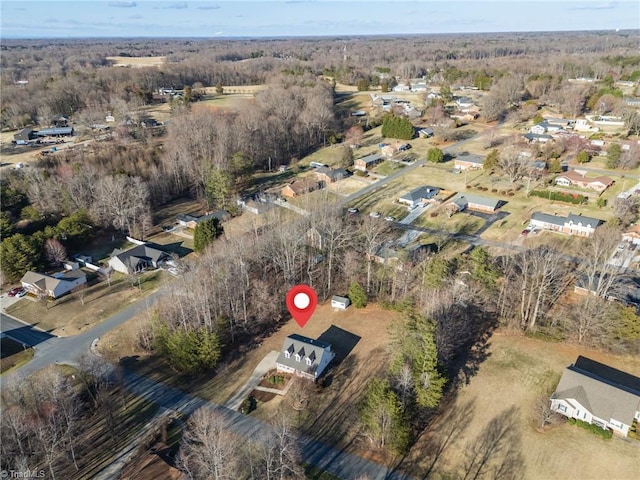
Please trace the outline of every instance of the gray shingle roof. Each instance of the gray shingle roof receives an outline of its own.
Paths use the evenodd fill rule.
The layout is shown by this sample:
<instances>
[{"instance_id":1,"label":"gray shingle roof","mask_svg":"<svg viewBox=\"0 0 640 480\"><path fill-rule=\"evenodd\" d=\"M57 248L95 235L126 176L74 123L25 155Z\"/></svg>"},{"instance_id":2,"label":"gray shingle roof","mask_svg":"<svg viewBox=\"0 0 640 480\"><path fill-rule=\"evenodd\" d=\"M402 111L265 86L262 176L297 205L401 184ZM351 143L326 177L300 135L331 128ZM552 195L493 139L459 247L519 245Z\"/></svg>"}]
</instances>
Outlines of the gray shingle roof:
<instances>
[{"instance_id":1,"label":"gray shingle roof","mask_svg":"<svg viewBox=\"0 0 640 480\"><path fill-rule=\"evenodd\" d=\"M497 210L499 203L500 205L500 200L471 194L466 194L460 196L453 202L460 206L464 205L465 208L469 203L473 204L480 205L492 208Z\"/></svg>"},{"instance_id":2,"label":"gray shingle roof","mask_svg":"<svg viewBox=\"0 0 640 480\"><path fill-rule=\"evenodd\" d=\"M287 337L284 342L283 348L278 357L276 363L310 374L315 376L317 370L324 355L328 355L331 349L331 345L327 343L296 334L292 334ZM284 352L289 352L288 359ZM300 360L296 360L296 355L299 355ZM307 362L307 358L311 361L310 366Z\"/></svg>"},{"instance_id":3,"label":"gray shingle roof","mask_svg":"<svg viewBox=\"0 0 640 480\"><path fill-rule=\"evenodd\" d=\"M531 217L534 220L555 225L562 226L565 224L566 219L565 217L539 212L534 212Z\"/></svg>"},{"instance_id":4,"label":"gray shingle roof","mask_svg":"<svg viewBox=\"0 0 640 480\"><path fill-rule=\"evenodd\" d=\"M636 411L640 411L640 391L630 388L640 382L638 378L594 361L580 356L575 364L565 370L552 398L557 399L575 399L593 415L606 421L614 419L631 426ZM622 380L624 384L618 383Z\"/></svg>"},{"instance_id":5,"label":"gray shingle roof","mask_svg":"<svg viewBox=\"0 0 640 480\"><path fill-rule=\"evenodd\" d=\"M411 202L416 202L422 199L430 199L436 196L439 192L441 188L430 186L422 186L415 189L400 197L400 200Z\"/></svg>"}]
</instances>

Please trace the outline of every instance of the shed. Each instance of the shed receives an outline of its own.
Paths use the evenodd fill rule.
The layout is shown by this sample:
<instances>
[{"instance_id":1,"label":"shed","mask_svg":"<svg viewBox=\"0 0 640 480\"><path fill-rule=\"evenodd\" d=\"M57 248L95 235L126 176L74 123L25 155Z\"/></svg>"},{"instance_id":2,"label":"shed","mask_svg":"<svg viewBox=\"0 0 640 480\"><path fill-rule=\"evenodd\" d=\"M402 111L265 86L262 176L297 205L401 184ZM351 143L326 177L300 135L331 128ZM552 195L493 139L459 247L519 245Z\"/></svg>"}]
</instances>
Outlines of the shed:
<instances>
[{"instance_id":1,"label":"shed","mask_svg":"<svg viewBox=\"0 0 640 480\"><path fill-rule=\"evenodd\" d=\"M331 304L332 308L334 308L344 310L351 304L350 299L347 297L340 296L336 295L334 295L331 300Z\"/></svg>"}]
</instances>

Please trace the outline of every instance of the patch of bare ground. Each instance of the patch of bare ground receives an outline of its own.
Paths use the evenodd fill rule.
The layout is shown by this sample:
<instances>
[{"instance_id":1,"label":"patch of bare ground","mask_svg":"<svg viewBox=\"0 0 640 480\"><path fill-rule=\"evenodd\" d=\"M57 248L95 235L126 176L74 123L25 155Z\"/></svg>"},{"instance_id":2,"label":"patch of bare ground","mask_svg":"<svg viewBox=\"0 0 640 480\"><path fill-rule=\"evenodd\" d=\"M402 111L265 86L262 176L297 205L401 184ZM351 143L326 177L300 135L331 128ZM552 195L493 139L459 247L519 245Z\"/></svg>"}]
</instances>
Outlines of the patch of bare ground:
<instances>
[{"instance_id":1,"label":"patch of bare ground","mask_svg":"<svg viewBox=\"0 0 640 480\"><path fill-rule=\"evenodd\" d=\"M477 443L481 431L495 418L512 407L516 408L512 428L522 444L518 450L524 460L520 478L535 479L561 478L566 479L636 479L640 468L640 444L616 438L604 440L587 431L564 423L541 432L538 428L535 412L536 403L547 388L555 386L563 370L577 359L577 355L583 355L636 375L640 374L640 357L619 356L570 344L550 343L535 339L498 333L491 338L490 355L468 385L462 386L453 400L442 407L442 411L411 451L403 464L414 473L423 475L427 472L442 476L455 475L461 472L471 446ZM442 452L438 451L451 431L455 431ZM430 472L430 467L437 458L435 466Z\"/></svg>"}]
</instances>

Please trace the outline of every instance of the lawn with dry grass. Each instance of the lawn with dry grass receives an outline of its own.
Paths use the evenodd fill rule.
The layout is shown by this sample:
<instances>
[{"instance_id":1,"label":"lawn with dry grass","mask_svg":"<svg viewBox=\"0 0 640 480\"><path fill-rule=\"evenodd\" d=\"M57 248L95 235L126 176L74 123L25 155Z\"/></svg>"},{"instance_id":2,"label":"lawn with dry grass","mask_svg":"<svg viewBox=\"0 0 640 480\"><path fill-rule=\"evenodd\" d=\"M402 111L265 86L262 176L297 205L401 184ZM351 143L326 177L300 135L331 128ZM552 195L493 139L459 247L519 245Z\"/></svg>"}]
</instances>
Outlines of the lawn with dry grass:
<instances>
[{"instance_id":1,"label":"lawn with dry grass","mask_svg":"<svg viewBox=\"0 0 640 480\"><path fill-rule=\"evenodd\" d=\"M345 311L334 311L328 302L318 306L308 324L302 329L292 320L286 323L257 347L244 352L235 360L224 362L216 375L208 375L195 378L183 376L171 371L164 363L153 358L139 347L136 340L140 324L147 320L144 315L130 320L117 329L110 332L101 338L101 352L113 361L124 357L128 368L205 399L224 404L247 381L257 364L272 350L280 351L286 336L296 332L312 338L320 338L331 342L337 353L336 359L326 374L324 391L312 402L314 407L299 414L296 420L303 432L325 441L354 449L352 442L356 434L356 407L368 380L386 370L390 354L387 350L389 326L399 315L374 305L361 309L350 308ZM275 396L267 401L259 401L257 410L251 414L267 421L287 397Z\"/></svg>"},{"instance_id":2,"label":"lawn with dry grass","mask_svg":"<svg viewBox=\"0 0 640 480\"><path fill-rule=\"evenodd\" d=\"M26 348L21 344L7 337L5 337L0 340L0 373L4 373L12 368L17 367L27 362L32 358L33 358L34 352L33 348Z\"/></svg>"},{"instance_id":3,"label":"lawn with dry grass","mask_svg":"<svg viewBox=\"0 0 640 480\"><path fill-rule=\"evenodd\" d=\"M434 448L453 421L459 421L461 430L438 461L434 474L446 476L459 470L465 458L465 452L489 421L512 406L518 408L515 427L522 443L520 451L524 458L523 479L599 479L603 478L622 479L636 478L640 468L640 443L633 443L617 438L604 440L585 430L566 424L540 432L534 410L536 402L546 389L555 387L564 369L576 360L578 355L583 355L636 375L640 375L640 357L618 356L573 345L546 342L526 337L501 334L492 336L488 358L480 365L478 373L458 391L454 402L448 404L441 417L413 448L407 460L414 472L424 474L433 460ZM457 419L445 418L447 413L461 411Z\"/></svg>"},{"instance_id":4,"label":"lawn with dry grass","mask_svg":"<svg viewBox=\"0 0 640 480\"><path fill-rule=\"evenodd\" d=\"M123 67L136 67L134 68L149 67L160 66L164 64L166 60L165 56L132 57L129 56L110 56L106 58L107 60L113 62L114 66Z\"/></svg>"},{"instance_id":5,"label":"lawn with dry grass","mask_svg":"<svg viewBox=\"0 0 640 480\"><path fill-rule=\"evenodd\" d=\"M140 289L137 283L133 286L125 276L120 274L115 274L111 281L111 287L104 281L90 287L84 292L84 305L79 293L71 294L45 304L32 298L23 298L6 309L8 313L26 323L58 336L68 336L75 335L88 329L113 315L127 306L154 291L160 286L166 277L166 273L158 270L143 274L140 279Z\"/></svg>"}]
</instances>

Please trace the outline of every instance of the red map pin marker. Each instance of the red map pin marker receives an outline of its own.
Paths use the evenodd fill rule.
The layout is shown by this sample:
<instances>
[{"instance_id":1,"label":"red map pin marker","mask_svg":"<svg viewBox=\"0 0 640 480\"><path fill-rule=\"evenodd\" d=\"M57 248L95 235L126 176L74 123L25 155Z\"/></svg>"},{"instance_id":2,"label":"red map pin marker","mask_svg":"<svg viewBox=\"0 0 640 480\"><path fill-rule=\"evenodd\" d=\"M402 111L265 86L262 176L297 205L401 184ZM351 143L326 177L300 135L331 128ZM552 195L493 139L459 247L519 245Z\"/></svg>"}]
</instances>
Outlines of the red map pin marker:
<instances>
[{"instance_id":1,"label":"red map pin marker","mask_svg":"<svg viewBox=\"0 0 640 480\"><path fill-rule=\"evenodd\" d=\"M317 295L314 289L307 285L301 284L293 287L289 290L286 296L286 305L291 315L300 327L304 327L315 310L317 303Z\"/></svg>"}]
</instances>

